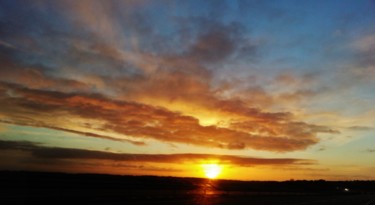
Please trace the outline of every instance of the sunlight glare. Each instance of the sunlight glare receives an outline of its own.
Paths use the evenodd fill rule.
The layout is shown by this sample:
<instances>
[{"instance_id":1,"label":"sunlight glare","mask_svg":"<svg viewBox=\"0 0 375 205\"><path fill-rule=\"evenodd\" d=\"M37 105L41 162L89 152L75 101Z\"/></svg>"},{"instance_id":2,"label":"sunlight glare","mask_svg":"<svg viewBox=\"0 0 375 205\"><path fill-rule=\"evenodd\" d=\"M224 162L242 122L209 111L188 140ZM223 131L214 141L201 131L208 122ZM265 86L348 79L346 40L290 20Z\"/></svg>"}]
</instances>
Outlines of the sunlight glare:
<instances>
[{"instance_id":1,"label":"sunlight glare","mask_svg":"<svg viewBox=\"0 0 375 205\"><path fill-rule=\"evenodd\" d=\"M222 167L220 165L216 164L202 164L203 171L206 177L210 179L218 178L216 177L221 173L222 169Z\"/></svg>"}]
</instances>

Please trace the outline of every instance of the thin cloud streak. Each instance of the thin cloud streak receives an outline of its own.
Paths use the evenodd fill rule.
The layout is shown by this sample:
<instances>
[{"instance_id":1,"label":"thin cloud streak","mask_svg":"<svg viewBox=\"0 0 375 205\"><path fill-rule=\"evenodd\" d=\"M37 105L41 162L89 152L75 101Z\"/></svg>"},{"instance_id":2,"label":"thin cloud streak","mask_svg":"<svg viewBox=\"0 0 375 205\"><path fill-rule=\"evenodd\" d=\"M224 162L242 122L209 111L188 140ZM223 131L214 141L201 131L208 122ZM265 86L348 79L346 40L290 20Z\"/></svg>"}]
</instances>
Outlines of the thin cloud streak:
<instances>
[{"instance_id":1,"label":"thin cloud streak","mask_svg":"<svg viewBox=\"0 0 375 205\"><path fill-rule=\"evenodd\" d=\"M26 141L4 141L0 140L0 150L14 150L30 152L33 157L40 159L57 160L68 159L91 160L105 160L118 161L141 162L164 163L170 163L174 164L185 163L201 163L212 160L218 163L239 166L250 166L271 165L275 166L290 165L311 165L317 163L313 160L286 158L264 158L246 157L226 155L202 154L141 154L119 153L107 152L90 150L52 147L45 147L38 144Z\"/></svg>"}]
</instances>

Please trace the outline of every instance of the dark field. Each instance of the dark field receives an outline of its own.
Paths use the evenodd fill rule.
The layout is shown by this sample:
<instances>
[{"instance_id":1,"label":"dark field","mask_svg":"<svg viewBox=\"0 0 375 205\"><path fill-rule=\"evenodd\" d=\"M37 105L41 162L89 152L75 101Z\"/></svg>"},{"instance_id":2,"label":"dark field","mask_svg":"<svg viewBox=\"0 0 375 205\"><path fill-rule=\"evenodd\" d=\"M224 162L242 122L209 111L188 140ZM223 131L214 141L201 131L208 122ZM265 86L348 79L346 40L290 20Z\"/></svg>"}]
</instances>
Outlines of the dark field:
<instances>
[{"instance_id":1,"label":"dark field","mask_svg":"<svg viewBox=\"0 0 375 205\"><path fill-rule=\"evenodd\" d=\"M273 182L216 180L192 178L157 177L151 176L120 176L88 174L71 174L24 172L0 172L0 181L3 189L0 195L1 204L37 204L41 203L54 204L170 204L201 204L205 205L222 204L246 204L257 205L286 204L295 205L299 204L324 205L328 204L353 205L375 205L375 181L349 181L345 182L317 181L297 181Z\"/></svg>"}]
</instances>

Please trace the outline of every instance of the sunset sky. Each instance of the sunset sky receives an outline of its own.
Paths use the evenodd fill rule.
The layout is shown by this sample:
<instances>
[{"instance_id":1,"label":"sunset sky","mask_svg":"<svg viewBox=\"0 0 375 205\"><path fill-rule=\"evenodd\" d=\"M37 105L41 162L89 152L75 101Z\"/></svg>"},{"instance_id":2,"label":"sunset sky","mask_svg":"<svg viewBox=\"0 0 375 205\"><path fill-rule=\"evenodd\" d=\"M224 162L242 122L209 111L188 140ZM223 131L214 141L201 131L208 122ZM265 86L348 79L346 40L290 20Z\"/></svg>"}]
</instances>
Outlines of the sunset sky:
<instances>
[{"instance_id":1,"label":"sunset sky","mask_svg":"<svg viewBox=\"0 0 375 205\"><path fill-rule=\"evenodd\" d=\"M219 165L221 172L218 177L224 179L255 180L322 179L331 180L375 179L375 0L329 0L313 1L289 0L209 1L139 0L118 1L63 0L59 1L39 0L28 1L0 0L0 170L24 170L194 177L204 177L204 166Z\"/></svg>"}]
</instances>

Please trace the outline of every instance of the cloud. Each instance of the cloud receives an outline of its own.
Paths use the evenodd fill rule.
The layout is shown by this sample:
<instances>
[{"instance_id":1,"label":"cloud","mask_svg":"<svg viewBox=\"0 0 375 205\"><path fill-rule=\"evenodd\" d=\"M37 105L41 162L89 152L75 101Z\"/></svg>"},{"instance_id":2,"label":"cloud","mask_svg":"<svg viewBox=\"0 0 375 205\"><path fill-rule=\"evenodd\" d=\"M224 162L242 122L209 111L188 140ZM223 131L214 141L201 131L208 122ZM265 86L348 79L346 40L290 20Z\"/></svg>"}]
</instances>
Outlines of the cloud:
<instances>
[{"instance_id":1,"label":"cloud","mask_svg":"<svg viewBox=\"0 0 375 205\"><path fill-rule=\"evenodd\" d=\"M355 131L370 131L374 129L373 127L363 126L352 126L347 128L350 130Z\"/></svg>"},{"instance_id":2,"label":"cloud","mask_svg":"<svg viewBox=\"0 0 375 205\"><path fill-rule=\"evenodd\" d=\"M8 82L18 83L22 83L22 84L31 88L45 89L65 91L79 90L83 91L84 90L90 90L91 86L79 81L68 79L54 77L48 76L44 73L42 69L36 68L20 68L12 66L0 70L1 78L2 79Z\"/></svg>"},{"instance_id":3,"label":"cloud","mask_svg":"<svg viewBox=\"0 0 375 205\"><path fill-rule=\"evenodd\" d=\"M2 42L0 56L3 63L0 67L0 114L4 116L3 122L62 130L87 136L142 145L146 139L154 139L162 142L191 144L201 146L228 149L252 149L284 152L304 149L319 142L317 135L321 133L337 134L339 132L329 127L311 124L294 119L293 110L274 111L268 108L278 103L279 99L298 99L315 95L313 90L303 89L280 96L274 96L261 86L250 87L247 93L235 95L225 95L238 84L229 85L226 89L216 78L220 70L220 65L240 57L258 58L258 50L260 46L249 34L246 26L239 22L212 20L204 16L182 16L178 18L165 12L163 25L171 26L167 32L157 26L156 18L146 10L150 2L133 2L67 1L55 3L43 1L39 4L26 4L26 9L16 10L21 2L14 1L4 15L16 22L13 26L0 22L0 30L4 32L10 30L1 41L17 47L25 44L23 51L11 49ZM277 80L285 84L297 86L305 83L290 74L282 76ZM32 16L37 24L31 23L27 16ZM56 12L52 21L50 13L44 11ZM27 14L21 15L24 10Z\"/></svg>"},{"instance_id":4,"label":"cloud","mask_svg":"<svg viewBox=\"0 0 375 205\"><path fill-rule=\"evenodd\" d=\"M84 132L73 130L63 128L55 127L44 127L47 128L54 129L77 134L82 135L88 137L98 138L103 139L114 141L131 143L132 144L140 146L145 145L146 145L146 143L141 141L130 140L128 139L123 139L112 137L107 136L93 133L88 132ZM8 121L1 121L0 119L0 122L9 123ZM17 124L20 125L28 125L26 124Z\"/></svg>"},{"instance_id":5,"label":"cloud","mask_svg":"<svg viewBox=\"0 0 375 205\"><path fill-rule=\"evenodd\" d=\"M7 127L2 124L0 124L0 133L4 133L3 132L7 131Z\"/></svg>"},{"instance_id":6,"label":"cloud","mask_svg":"<svg viewBox=\"0 0 375 205\"><path fill-rule=\"evenodd\" d=\"M198 62L207 63L215 63L222 62L228 58L232 57L234 55L246 56L250 58L256 54L257 49L257 45L245 36L243 31L244 27L240 24L234 23L227 25L220 24L202 19L202 24L206 25L204 30L203 28L196 38L195 42L191 45L186 55L190 58Z\"/></svg>"},{"instance_id":7,"label":"cloud","mask_svg":"<svg viewBox=\"0 0 375 205\"><path fill-rule=\"evenodd\" d=\"M13 49L18 49L16 47L11 44L8 43L0 40L0 46L2 46Z\"/></svg>"},{"instance_id":8,"label":"cloud","mask_svg":"<svg viewBox=\"0 0 375 205\"><path fill-rule=\"evenodd\" d=\"M36 143L27 141L6 141L0 140L0 149L5 150L29 150L34 148L38 146L40 146Z\"/></svg>"},{"instance_id":9,"label":"cloud","mask_svg":"<svg viewBox=\"0 0 375 205\"><path fill-rule=\"evenodd\" d=\"M77 160L109 160L119 162L140 162L163 163L179 164L182 163L200 163L214 160L218 163L239 166L249 166L272 165L278 166L285 165L306 165L315 164L314 160L287 158L266 158L246 157L227 155L197 154L141 154L119 153L107 152L90 150L50 147L45 147L31 142L23 141L4 141L0 140L0 150L14 150L30 152L32 156L38 159L53 160L73 159Z\"/></svg>"},{"instance_id":10,"label":"cloud","mask_svg":"<svg viewBox=\"0 0 375 205\"><path fill-rule=\"evenodd\" d=\"M233 101L219 101L221 109L227 112L240 113L252 120L231 123L229 127L207 126L202 126L196 118L162 108L134 102L112 100L98 94L66 93L55 91L48 91L28 88L18 85L1 82L0 87L0 114L5 115L4 122L18 124L26 124L30 126L44 127L79 133L92 137L98 137L108 139L116 138L121 139L135 138L139 140L126 140L129 142L141 145L142 139L150 138L166 142L175 142L210 147L230 149L242 149L249 148L282 152L303 149L318 142L315 133L336 133L338 132L327 127L291 121L288 113L266 113L257 109L247 108L239 102ZM78 123L71 120L84 121L93 123ZM107 133L105 135L96 133Z\"/></svg>"},{"instance_id":11,"label":"cloud","mask_svg":"<svg viewBox=\"0 0 375 205\"><path fill-rule=\"evenodd\" d=\"M352 43L353 48L354 48L362 52L369 52L374 50L375 48L375 35L367 35L369 36L365 36L361 38L360 38Z\"/></svg>"},{"instance_id":12,"label":"cloud","mask_svg":"<svg viewBox=\"0 0 375 205\"><path fill-rule=\"evenodd\" d=\"M360 83L366 82L370 83L373 81L375 72L375 39L375 35L371 34L369 35L365 35L361 36L351 42L350 46L355 54L355 58L354 63L350 69L349 69L351 77L355 77L357 81L359 80L364 81Z\"/></svg>"}]
</instances>

